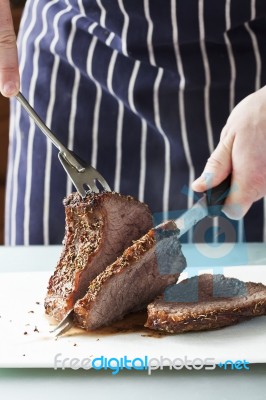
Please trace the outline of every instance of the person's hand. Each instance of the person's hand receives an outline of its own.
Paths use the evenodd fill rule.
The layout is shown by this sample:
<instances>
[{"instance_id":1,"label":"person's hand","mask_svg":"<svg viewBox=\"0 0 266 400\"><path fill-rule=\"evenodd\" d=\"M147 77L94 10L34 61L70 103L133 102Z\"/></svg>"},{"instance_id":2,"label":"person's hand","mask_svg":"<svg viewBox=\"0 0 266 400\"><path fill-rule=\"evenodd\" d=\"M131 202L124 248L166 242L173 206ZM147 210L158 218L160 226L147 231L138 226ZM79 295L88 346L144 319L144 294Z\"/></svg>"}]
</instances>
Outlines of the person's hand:
<instances>
[{"instance_id":1,"label":"person's hand","mask_svg":"<svg viewBox=\"0 0 266 400\"><path fill-rule=\"evenodd\" d=\"M0 91L4 96L9 97L13 96L17 94L19 90L19 79L18 60L17 51L16 40L10 7L9 0L0 0Z\"/></svg>"},{"instance_id":2,"label":"person's hand","mask_svg":"<svg viewBox=\"0 0 266 400\"><path fill-rule=\"evenodd\" d=\"M202 174L192 185L192 189L197 192L201 192L220 183L232 172L231 190L226 200L223 210L226 215L233 219L240 219L245 215L253 203L266 195L266 86L245 98L234 108L229 117L225 126L222 131L219 144L209 158Z\"/></svg>"}]
</instances>

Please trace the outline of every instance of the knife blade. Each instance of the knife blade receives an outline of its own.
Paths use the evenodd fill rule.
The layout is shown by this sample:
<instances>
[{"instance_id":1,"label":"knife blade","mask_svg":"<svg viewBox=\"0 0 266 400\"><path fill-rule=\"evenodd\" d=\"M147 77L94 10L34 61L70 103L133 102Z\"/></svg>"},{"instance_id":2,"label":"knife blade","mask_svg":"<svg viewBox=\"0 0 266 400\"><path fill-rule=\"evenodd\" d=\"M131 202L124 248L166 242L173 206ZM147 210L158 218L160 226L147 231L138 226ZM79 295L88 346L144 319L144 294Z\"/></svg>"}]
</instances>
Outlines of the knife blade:
<instances>
[{"instance_id":1,"label":"knife blade","mask_svg":"<svg viewBox=\"0 0 266 400\"><path fill-rule=\"evenodd\" d=\"M207 216L211 217L220 216L222 211L222 208L227 197L229 193L231 185L231 173L227 178L218 185L216 187L208 189L200 199L187 211L174 221L177 227L180 230L179 235L179 238L194 226L200 221Z\"/></svg>"}]
</instances>

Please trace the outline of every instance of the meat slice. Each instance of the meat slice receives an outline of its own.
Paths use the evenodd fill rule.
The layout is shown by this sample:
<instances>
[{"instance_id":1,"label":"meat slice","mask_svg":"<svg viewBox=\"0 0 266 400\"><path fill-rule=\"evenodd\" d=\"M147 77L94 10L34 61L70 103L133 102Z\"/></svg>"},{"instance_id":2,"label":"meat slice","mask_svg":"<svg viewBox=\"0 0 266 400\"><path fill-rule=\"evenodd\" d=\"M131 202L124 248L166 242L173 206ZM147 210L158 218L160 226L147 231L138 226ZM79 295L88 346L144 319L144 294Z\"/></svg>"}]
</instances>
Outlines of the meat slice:
<instances>
[{"instance_id":1,"label":"meat slice","mask_svg":"<svg viewBox=\"0 0 266 400\"><path fill-rule=\"evenodd\" d=\"M84 200L78 193L73 193L64 200L66 219L66 224L63 250L55 271L49 280L48 291L45 300L46 313L61 321L67 312L73 307L76 300L84 296L91 281L119 256L123 253L124 249L131 245L133 240L138 239L152 227L152 217L147 205L136 200L130 196L125 196L112 192L106 192L98 194L88 194Z\"/></svg>"},{"instance_id":2,"label":"meat slice","mask_svg":"<svg viewBox=\"0 0 266 400\"><path fill-rule=\"evenodd\" d=\"M260 283L244 282L234 278L227 278L222 275L203 274L198 277L194 277L183 281L166 290L164 297L155 301L148 305L148 317L145 326L151 329L158 330L170 333L179 333L189 331L199 331L220 328L238 323L247 319L266 314L266 286Z\"/></svg>"},{"instance_id":3,"label":"meat slice","mask_svg":"<svg viewBox=\"0 0 266 400\"><path fill-rule=\"evenodd\" d=\"M85 296L76 302L74 309L75 315L75 320L77 325L88 330L92 330L107 325L116 320L122 319L124 315L134 310L143 308L145 306L168 286L176 282L180 274L186 266L186 262L181 250L181 246L178 239L178 230L173 222L170 221L157 228L152 229L145 235L134 243L131 247L127 248L121 256L103 272L92 281Z\"/></svg>"}]
</instances>

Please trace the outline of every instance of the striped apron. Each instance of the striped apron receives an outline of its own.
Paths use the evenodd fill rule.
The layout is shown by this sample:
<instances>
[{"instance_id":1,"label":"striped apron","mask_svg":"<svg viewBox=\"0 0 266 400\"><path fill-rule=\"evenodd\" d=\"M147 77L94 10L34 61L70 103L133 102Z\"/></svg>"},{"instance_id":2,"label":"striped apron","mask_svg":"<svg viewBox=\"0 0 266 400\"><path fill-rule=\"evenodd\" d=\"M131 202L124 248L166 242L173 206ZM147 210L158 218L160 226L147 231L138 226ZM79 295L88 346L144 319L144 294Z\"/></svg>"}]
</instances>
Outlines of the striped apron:
<instances>
[{"instance_id":1,"label":"striped apron","mask_svg":"<svg viewBox=\"0 0 266 400\"><path fill-rule=\"evenodd\" d=\"M61 141L87 162L96 167L115 191L132 195L149 205L157 222L164 218L173 218L192 206L197 197L191 193L190 184L200 175L208 157L218 143L221 131L233 107L243 98L266 84L266 0L27 0L18 39L22 92L46 123ZM19 103L12 99L11 105L10 140L6 200L5 244L46 244L61 243L64 232L64 211L61 200L74 189L57 158L57 151L24 112ZM266 241L265 200L254 203L245 220L233 222L237 241ZM182 241L195 240L191 231ZM210 229L207 236L212 240L215 229ZM214 218L213 226L220 224Z\"/></svg>"}]
</instances>

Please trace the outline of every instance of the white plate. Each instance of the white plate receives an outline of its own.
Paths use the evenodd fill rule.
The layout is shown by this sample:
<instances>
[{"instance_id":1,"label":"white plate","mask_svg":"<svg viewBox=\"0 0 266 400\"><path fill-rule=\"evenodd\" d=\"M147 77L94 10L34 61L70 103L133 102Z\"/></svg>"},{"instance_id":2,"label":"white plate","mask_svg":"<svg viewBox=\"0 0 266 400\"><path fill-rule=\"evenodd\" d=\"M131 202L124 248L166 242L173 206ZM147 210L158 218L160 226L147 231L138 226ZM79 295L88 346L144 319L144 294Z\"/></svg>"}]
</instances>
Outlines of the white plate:
<instances>
[{"instance_id":1,"label":"white plate","mask_svg":"<svg viewBox=\"0 0 266 400\"><path fill-rule=\"evenodd\" d=\"M21 273L0 273L0 330L1 334L0 349L0 367L54 367L56 355L58 360L58 367L62 366L61 361L66 358L65 367L69 367L71 358L77 359L76 368L80 366L83 359L104 357L108 359L113 357L117 359L125 356L129 359L140 358L144 361L145 355L148 359L164 357L172 360L176 358L200 359L213 358L217 364L229 360L246 360L253 363L258 362L266 362L266 317L261 317L230 327L214 331L164 336L160 338L149 336L143 332L133 332L110 334L103 334L97 331L91 334L78 330L70 331L67 335L56 340L54 336L49 333L50 325L44 313L43 303L50 272L25 272ZM238 277L244 280L249 280L266 284L266 266L234 267L225 269L225 275ZM165 360L164 365L170 363Z\"/></svg>"}]
</instances>

